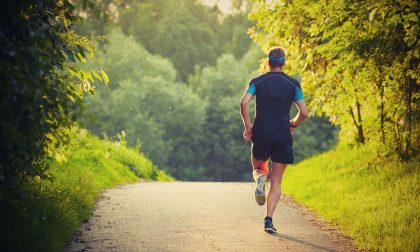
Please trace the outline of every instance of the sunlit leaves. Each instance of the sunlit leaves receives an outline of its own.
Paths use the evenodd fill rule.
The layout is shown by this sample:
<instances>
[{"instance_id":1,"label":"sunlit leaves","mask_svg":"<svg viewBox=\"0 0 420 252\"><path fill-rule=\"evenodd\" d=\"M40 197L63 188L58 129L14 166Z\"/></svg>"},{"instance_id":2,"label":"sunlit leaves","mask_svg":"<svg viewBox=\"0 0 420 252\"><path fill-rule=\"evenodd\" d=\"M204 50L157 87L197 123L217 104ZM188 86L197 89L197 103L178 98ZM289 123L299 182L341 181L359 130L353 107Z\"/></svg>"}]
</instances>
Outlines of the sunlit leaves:
<instances>
[{"instance_id":1,"label":"sunlit leaves","mask_svg":"<svg viewBox=\"0 0 420 252\"><path fill-rule=\"evenodd\" d=\"M419 23L418 18L419 8L416 1L341 1L337 0L327 1L299 0L295 1L284 1L284 5L268 4L260 2L255 5L250 17L258 22L252 31L252 38L267 48L273 45L285 46L288 56L287 68L301 75L304 89L309 97L311 110L318 114L325 113L335 123L340 125L346 142L353 142L348 133L352 131L355 136L362 124L367 141L375 141L384 143L405 159L413 155L418 147L412 129L418 127L418 118L413 115L418 112L416 90L414 86L419 84ZM351 111L357 108L356 103L360 103L360 120L352 120Z\"/></svg>"},{"instance_id":2,"label":"sunlit leaves","mask_svg":"<svg viewBox=\"0 0 420 252\"><path fill-rule=\"evenodd\" d=\"M0 61L0 69L2 88L0 92L1 103L0 124L0 185L13 187L27 176L45 176L44 172L47 166L47 160L54 159L64 161L67 154L64 146L71 143L71 133L68 129L72 125L73 113L84 93L93 93L95 79L105 83L109 82L108 78L102 70L97 73L98 77L90 71L84 70L83 66L88 59L94 56L96 41L102 41L103 37L81 37L75 33L74 27L79 19L73 11L73 6L67 1L2 1L1 15L3 19L1 26L0 40L2 45Z\"/></svg>"},{"instance_id":3,"label":"sunlit leaves","mask_svg":"<svg viewBox=\"0 0 420 252\"><path fill-rule=\"evenodd\" d=\"M374 8L369 14L369 21L372 21L373 20L378 9L379 8Z\"/></svg>"}]
</instances>

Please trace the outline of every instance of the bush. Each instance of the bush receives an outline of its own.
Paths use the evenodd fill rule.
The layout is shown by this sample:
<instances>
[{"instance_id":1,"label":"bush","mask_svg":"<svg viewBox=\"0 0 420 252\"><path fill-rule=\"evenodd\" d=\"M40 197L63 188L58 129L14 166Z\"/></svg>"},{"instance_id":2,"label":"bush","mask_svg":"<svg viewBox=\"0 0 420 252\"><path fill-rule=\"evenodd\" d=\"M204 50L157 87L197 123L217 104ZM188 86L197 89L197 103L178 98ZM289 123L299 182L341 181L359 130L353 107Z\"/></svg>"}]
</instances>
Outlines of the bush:
<instances>
[{"instance_id":1,"label":"bush","mask_svg":"<svg viewBox=\"0 0 420 252\"><path fill-rule=\"evenodd\" d=\"M0 191L6 194L18 192L28 179L38 176L46 179L45 172L48 166L48 161L45 157L64 159L66 153L61 151L63 146L68 144L72 137L69 128L72 123L72 113L77 102L86 91L91 93L95 90L91 84L95 78L107 83L107 76L103 71L95 72L84 71L77 67L75 63L85 61L87 53L92 54L95 48L91 40L85 37L80 37L72 30L78 20L69 1L54 1L48 0L26 1L4 0L0 12L0 42L2 46L0 52L0 80L2 84L0 91Z\"/></svg>"},{"instance_id":2,"label":"bush","mask_svg":"<svg viewBox=\"0 0 420 252\"><path fill-rule=\"evenodd\" d=\"M61 251L73 236L74 232L78 229L80 222L89 218L93 206L103 188L110 188L118 184L138 181L139 178L149 180L169 181L173 179L156 168L152 162L136 151L128 148L121 142L102 141L88 134L86 130L76 131L79 142L75 143L71 157L65 162L53 162L46 174L54 178L54 181L37 176L32 180L27 181L24 188L20 191L27 194L24 201L18 194L14 198L0 199L0 232L1 238L0 251Z\"/></svg>"}]
</instances>

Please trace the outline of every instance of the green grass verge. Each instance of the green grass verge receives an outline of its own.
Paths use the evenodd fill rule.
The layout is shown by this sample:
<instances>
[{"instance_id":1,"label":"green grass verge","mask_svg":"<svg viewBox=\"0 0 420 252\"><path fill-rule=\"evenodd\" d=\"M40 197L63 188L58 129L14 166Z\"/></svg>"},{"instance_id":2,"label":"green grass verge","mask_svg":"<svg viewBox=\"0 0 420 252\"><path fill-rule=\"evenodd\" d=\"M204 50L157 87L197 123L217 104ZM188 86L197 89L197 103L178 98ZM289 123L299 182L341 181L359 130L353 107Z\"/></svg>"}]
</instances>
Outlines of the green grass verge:
<instances>
[{"instance_id":1,"label":"green grass verge","mask_svg":"<svg viewBox=\"0 0 420 252\"><path fill-rule=\"evenodd\" d=\"M2 239L4 239L0 247L1 251L62 251L65 245L71 240L81 221L88 219L91 213L91 209L98 198L102 189L114 187L119 184L139 181L140 177L147 180L169 181L173 180L170 176L159 170L146 157L134 150L126 147L117 142L115 143L101 140L89 134L84 129L78 133L79 140L74 152L67 162L53 163L48 172L54 177L54 181L41 181L38 177L32 184L28 183L28 190L31 195L24 201L20 202L19 199L0 205L0 210L2 211L1 226Z\"/></svg>"},{"instance_id":2,"label":"green grass verge","mask_svg":"<svg viewBox=\"0 0 420 252\"><path fill-rule=\"evenodd\" d=\"M291 196L297 201L319 213L323 217L334 223L338 224L342 231L354 239L359 248L377 251L420 251L420 164L419 160L403 163L393 157L377 157L377 152L374 145L367 145L360 147L338 147L332 150L306 160L288 168L285 174L283 185L284 193Z\"/></svg>"}]
</instances>

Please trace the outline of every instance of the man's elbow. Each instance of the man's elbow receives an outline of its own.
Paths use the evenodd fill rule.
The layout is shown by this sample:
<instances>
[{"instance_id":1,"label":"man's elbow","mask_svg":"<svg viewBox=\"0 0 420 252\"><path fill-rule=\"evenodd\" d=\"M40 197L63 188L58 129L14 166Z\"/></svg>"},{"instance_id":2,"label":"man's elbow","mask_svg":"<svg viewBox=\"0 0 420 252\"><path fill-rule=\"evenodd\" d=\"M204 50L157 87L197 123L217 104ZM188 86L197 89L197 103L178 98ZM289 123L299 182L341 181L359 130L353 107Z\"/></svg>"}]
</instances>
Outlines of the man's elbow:
<instances>
[{"instance_id":1,"label":"man's elbow","mask_svg":"<svg viewBox=\"0 0 420 252\"><path fill-rule=\"evenodd\" d=\"M248 102L244 100L241 100L239 104L241 108L243 108L247 106L248 104Z\"/></svg>"},{"instance_id":2,"label":"man's elbow","mask_svg":"<svg viewBox=\"0 0 420 252\"><path fill-rule=\"evenodd\" d=\"M300 111L301 117L305 119L309 116L309 114L308 110L305 109L305 110Z\"/></svg>"}]
</instances>

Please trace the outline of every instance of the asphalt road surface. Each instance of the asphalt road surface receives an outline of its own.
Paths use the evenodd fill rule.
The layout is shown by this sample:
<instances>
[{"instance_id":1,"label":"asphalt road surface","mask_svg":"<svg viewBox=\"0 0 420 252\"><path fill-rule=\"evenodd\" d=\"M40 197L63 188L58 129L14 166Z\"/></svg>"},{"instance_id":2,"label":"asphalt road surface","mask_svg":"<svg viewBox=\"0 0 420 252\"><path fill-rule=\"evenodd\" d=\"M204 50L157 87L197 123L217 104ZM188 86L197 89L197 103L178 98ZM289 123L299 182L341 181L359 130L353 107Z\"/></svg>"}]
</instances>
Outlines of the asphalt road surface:
<instances>
[{"instance_id":1,"label":"asphalt road surface","mask_svg":"<svg viewBox=\"0 0 420 252\"><path fill-rule=\"evenodd\" d=\"M254 183L236 183L170 182L146 182L120 186L104 192L88 222L82 224L73 242L68 245L65 251L251 251L358 251L352 240L342 235L336 227L321 220L312 212L297 204L290 197L282 196L272 220L279 233L272 235L263 232L263 219L265 215L265 206L257 205L254 198Z\"/></svg>"}]
</instances>

